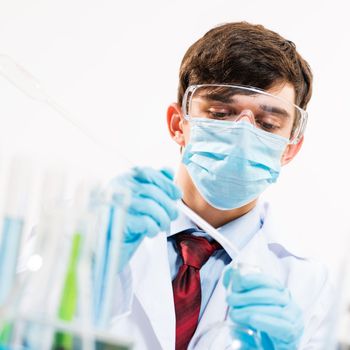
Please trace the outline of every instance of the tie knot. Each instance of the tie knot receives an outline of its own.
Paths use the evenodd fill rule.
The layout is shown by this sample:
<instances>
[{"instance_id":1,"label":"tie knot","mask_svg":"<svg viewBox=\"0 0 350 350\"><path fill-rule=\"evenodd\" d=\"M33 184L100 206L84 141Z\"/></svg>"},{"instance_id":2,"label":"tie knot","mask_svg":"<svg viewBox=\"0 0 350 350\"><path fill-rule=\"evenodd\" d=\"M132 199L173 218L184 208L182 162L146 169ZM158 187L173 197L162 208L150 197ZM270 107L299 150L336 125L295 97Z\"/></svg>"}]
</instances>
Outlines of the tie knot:
<instances>
[{"instance_id":1,"label":"tie knot","mask_svg":"<svg viewBox=\"0 0 350 350\"><path fill-rule=\"evenodd\" d=\"M182 257L184 264L191 266L195 268L200 269L206 262L213 253L213 252L221 247L219 243L215 241L209 242L205 237L199 237L184 233L180 233L175 236L178 248Z\"/></svg>"}]
</instances>

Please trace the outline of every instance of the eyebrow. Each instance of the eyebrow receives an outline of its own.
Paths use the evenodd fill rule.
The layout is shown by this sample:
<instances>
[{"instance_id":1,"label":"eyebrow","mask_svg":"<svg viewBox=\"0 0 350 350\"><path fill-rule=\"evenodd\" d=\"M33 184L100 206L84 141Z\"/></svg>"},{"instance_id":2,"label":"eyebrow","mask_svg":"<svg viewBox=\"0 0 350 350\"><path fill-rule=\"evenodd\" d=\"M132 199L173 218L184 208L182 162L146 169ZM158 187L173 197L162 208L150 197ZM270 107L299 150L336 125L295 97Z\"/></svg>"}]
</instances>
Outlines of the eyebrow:
<instances>
[{"instance_id":1,"label":"eyebrow","mask_svg":"<svg viewBox=\"0 0 350 350\"><path fill-rule=\"evenodd\" d=\"M231 97L223 95L224 94L211 94L209 95L197 95L201 98L205 100L212 101L217 101L225 103L231 103L235 102L235 99Z\"/></svg>"},{"instance_id":2,"label":"eyebrow","mask_svg":"<svg viewBox=\"0 0 350 350\"><path fill-rule=\"evenodd\" d=\"M285 109L273 106L265 105L259 105L259 106L263 111L282 116L282 117L291 118L291 116L289 112Z\"/></svg>"}]
</instances>

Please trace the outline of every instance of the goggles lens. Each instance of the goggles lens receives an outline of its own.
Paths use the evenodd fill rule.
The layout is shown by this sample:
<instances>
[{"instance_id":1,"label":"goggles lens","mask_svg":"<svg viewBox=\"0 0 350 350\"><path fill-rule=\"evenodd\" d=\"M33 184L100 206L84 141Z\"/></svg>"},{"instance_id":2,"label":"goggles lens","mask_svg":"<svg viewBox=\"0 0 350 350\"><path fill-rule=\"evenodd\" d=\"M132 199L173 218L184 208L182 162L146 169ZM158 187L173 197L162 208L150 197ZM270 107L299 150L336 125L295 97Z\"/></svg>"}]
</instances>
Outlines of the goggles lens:
<instances>
[{"instance_id":1,"label":"goggles lens","mask_svg":"<svg viewBox=\"0 0 350 350\"><path fill-rule=\"evenodd\" d=\"M307 114L304 110L292 103L284 99L261 90L254 88L230 85L191 85L185 92L182 109L186 119L189 120L197 118L236 122L242 120L248 120L259 129L288 138L291 143L296 143L302 135L306 124Z\"/></svg>"}]
</instances>

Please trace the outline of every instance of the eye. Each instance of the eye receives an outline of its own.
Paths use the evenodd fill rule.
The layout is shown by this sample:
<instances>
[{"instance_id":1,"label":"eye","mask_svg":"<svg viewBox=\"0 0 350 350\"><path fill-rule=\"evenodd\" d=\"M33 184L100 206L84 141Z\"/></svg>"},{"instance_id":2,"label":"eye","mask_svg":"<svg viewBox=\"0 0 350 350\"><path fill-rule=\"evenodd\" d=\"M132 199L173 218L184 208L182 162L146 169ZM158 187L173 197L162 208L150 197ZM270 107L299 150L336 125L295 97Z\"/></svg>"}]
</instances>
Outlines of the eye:
<instances>
[{"instance_id":1,"label":"eye","mask_svg":"<svg viewBox=\"0 0 350 350\"><path fill-rule=\"evenodd\" d=\"M272 131L270 132L276 131L281 128L280 127L277 122L271 121L267 121L259 119L257 119L255 123L263 129L267 131Z\"/></svg>"},{"instance_id":2,"label":"eye","mask_svg":"<svg viewBox=\"0 0 350 350\"><path fill-rule=\"evenodd\" d=\"M218 119L226 119L230 118L235 115L231 109L223 108L217 107L219 108L213 107L209 108L208 107L207 114L209 118Z\"/></svg>"},{"instance_id":3,"label":"eye","mask_svg":"<svg viewBox=\"0 0 350 350\"><path fill-rule=\"evenodd\" d=\"M210 112L210 116L217 119L223 119L227 117L228 115L227 113L221 112Z\"/></svg>"}]
</instances>

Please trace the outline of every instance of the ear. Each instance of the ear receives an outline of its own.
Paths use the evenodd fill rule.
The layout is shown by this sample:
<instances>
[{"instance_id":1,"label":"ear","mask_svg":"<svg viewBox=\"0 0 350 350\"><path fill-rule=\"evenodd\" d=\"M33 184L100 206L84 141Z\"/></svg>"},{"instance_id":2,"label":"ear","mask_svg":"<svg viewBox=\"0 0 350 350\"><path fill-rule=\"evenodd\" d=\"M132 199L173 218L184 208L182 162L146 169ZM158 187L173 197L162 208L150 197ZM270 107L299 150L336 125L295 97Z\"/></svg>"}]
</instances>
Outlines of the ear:
<instances>
[{"instance_id":1,"label":"ear","mask_svg":"<svg viewBox=\"0 0 350 350\"><path fill-rule=\"evenodd\" d=\"M297 144L289 144L286 148L282 156L281 162L282 166L288 164L298 153L301 148L302 145L304 140L304 136L302 136L298 142Z\"/></svg>"},{"instance_id":2,"label":"ear","mask_svg":"<svg viewBox=\"0 0 350 350\"><path fill-rule=\"evenodd\" d=\"M183 126L184 120L182 116L182 112L180 107L177 103L173 103L168 107L167 112L167 123L169 132L171 137L176 143L182 147L186 146L185 145L185 140L183 130Z\"/></svg>"}]
</instances>

